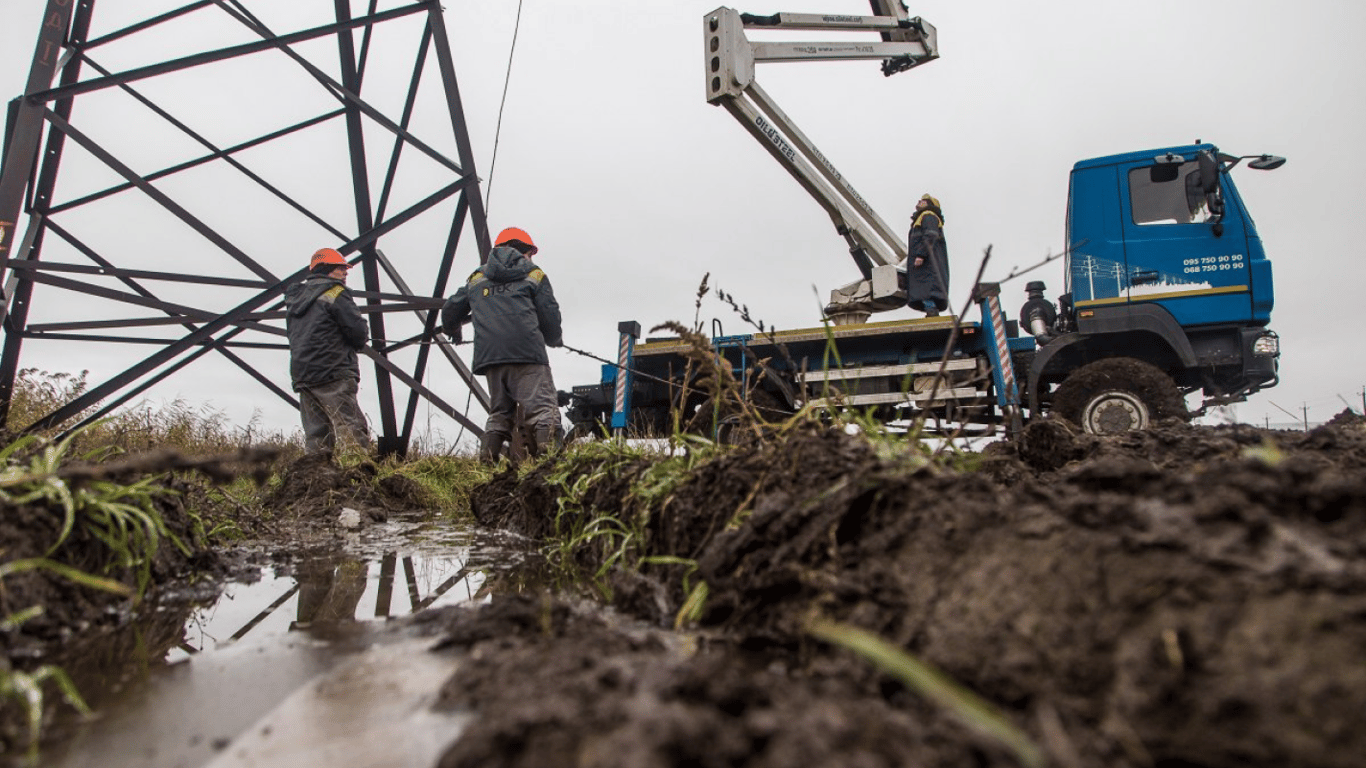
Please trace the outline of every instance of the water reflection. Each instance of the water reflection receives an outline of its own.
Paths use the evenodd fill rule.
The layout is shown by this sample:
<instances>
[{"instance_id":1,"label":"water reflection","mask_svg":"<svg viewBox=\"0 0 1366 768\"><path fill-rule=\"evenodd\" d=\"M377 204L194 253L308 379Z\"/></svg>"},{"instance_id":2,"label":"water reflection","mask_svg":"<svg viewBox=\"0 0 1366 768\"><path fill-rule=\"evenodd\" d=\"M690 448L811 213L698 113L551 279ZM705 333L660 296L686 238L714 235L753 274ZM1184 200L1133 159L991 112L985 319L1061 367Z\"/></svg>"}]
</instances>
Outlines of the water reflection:
<instances>
[{"instance_id":1,"label":"water reflection","mask_svg":"<svg viewBox=\"0 0 1366 768\"><path fill-rule=\"evenodd\" d=\"M115 644L106 636L80 654L87 663L70 663L78 688L101 715L94 722L61 725L51 735L59 742L44 749L44 766L200 766L263 714L342 658L373 643L375 624L432 608L483 600L502 583L516 590L538 580L539 557L516 539L452 528L445 524L397 522L374 527L348 537L337 549L288 556L279 564L259 569L254 580L226 584L215 599L187 604L188 595L165 598L124 630L131 640Z\"/></svg>"},{"instance_id":2,"label":"water reflection","mask_svg":"<svg viewBox=\"0 0 1366 768\"><path fill-rule=\"evenodd\" d=\"M479 549L467 544L445 554L402 554L394 549L371 559L348 551L302 556L295 563L275 569L261 569L257 582L228 584L219 599L211 605L195 610L187 623L184 640L166 660L173 661L252 636L255 640L294 631L322 632L327 637L345 623L389 619L430 608L475 600L492 574L526 558L485 542Z\"/></svg>"}]
</instances>

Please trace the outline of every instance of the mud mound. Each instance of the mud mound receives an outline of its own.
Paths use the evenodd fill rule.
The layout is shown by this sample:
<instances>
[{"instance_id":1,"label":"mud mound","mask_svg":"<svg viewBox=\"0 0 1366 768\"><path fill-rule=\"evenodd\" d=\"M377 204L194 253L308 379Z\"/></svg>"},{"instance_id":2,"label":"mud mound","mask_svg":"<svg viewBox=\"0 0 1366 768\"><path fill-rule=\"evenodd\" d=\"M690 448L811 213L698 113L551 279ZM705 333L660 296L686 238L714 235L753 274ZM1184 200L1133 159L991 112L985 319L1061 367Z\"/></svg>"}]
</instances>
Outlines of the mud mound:
<instances>
[{"instance_id":1,"label":"mud mound","mask_svg":"<svg viewBox=\"0 0 1366 768\"><path fill-rule=\"evenodd\" d=\"M519 476L517 469L510 466L493 476L489 482L472 490L470 502L471 511L477 522L488 527L514 531L526 536L538 539L546 538L554 532L556 501L559 490L551 485L548 478L550 465L538 465L524 483Z\"/></svg>"},{"instance_id":2,"label":"mud mound","mask_svg":"<svg viewBox=\"0 0 1366 768\"><path fill-rule=\"evenodd\" d=\"M1346 409L1333 417L1327 424L1329 426L1346 427L1351 426L1366 426L1366 415L1361 415L1357 414L1350 409Z\"/></svg>"},{"instance_id":3,"label":"mud mound","mask_svg":"<svg viewBox=\"0 0 1366 768\"><path fill-rule=\"evenodd\" d=\"M79 498L95 483L130 485L150 479L162 492L151 495L152 511L165 525L146 573L106 542L139 533L140 523L97 508L78 516L65 540L54 549L68 523L67 511L59 495L0 496L0 559L7 563L28 558L47 558L80 571L107 577L134 586L144 574L152 588L191 569L205 571L213 567L216 557L202 545L199 519L190 513L188 500L203 488L199 474L217 483L242 474L258 472L274 455L274 451L251 449L204 458L165 448L103 462L71 462L60 466L55 474L72 495ZM124 598L77 584L48 570L15 573L6 578L0 594L0 617L39 604L43 612L25 623L20 631L0 634L0 641L13 658L42 654L42 642L61 641L75 633L123 620L111 607L125 602ZM131 531L120 535L121 526Z\"/></svg>"},{"instance_id":4,"label":"mud mound","mask_svg":"<svg viewBox=\"0 0 1366 768\"><path fill-rule=\"evenodd\" d=\"M389 514L417 508L423 505L423 490L413 481L400 475L378 476L379 469L372 463L364 462L354 467L343 467L334 462L330 454L316 453L303 456L284 469L279 487L263 497L262 503L289 521L333 525L343 507L355 508L367 521L380 522L388 519Z\"/></svg>"},{"instance_id":5,"label":"mud mound","mask_svg":"<svg viewBox=\"0 0 1366 768\"><path fill-rule=\"evenodd\" d=\"M931 740L955 744L956 763L923 748L910 761L869 764L1006 765L992 756L963 760L973 741L927 720L884 677L812 641L804 628L817 615L870 630L941 669L999 706L1053 752L1054 763L1092 766L1345 766L1359 763L1366 737L1352 722L1366 707L1366 432L1359 424L1327 425L1307 434L1167 423L1145 433L1103 438L1076 434L1059 421L1034 424L1015 448L997 448L980 474L882 458L859 437L813 427L795 431L780 444L745 447L702 466L656 510L633 510L629 499L598 498L594 513L651 514L647 554L694 558L711 592L700 625L707 635L785 669L787 682L840 669L839 680L889 719L915 717ZM640 569L665 580L652 601L623 605L656 623L671 620L683 601L677 569ZM531 476L518 492L525 499L556 498ZM785 683L753 673L749 684L779 692ZM701 764L661 759L655 762L594 764ZM566 485L594 477L571 472ZM726 764L767 765L753 757Z\"/></svg>"},{"instance_id":6,"label":"mud mound","mask_svg":"<svg viewBox=\"0 0 1366 768\"><path fill-rule=\"evenodd\" d=\"M42 606L42 612L24 623L18 630L0 633L0 645L10 659L39 659L49 652L48 644L64 642L77 634L95 631L101 626L114 626L122 620L116 607L127 602L125 597L79 585L44 569L7 575L0 593L0 616L8 616L33 606ZM137 568L121 564L93 527L77 524L63 543L49 554L49 550L60 538L65 511L41 504L13 504L0 501L0 550L6 563L25 559L46 557L84 572L106 576L130 586L138 583ZM182 496L169 494L155 499L154 510L165 522L168 533L188 548L184 552L165 536L157 548L149 574L152 584L169 579L191 568L210 568L214 555L197 542L193 518L186 511ZM173 490L184 490L183 484L171 483Z\"/></svg>"},{"instance_id":7,"label":"mud mound","mask_svg":"<svg viewBox=\"0 0 1366 768\"><path fill-rule=\"evenodd\" d=\"M1307 460L1326 463L1341 471L1354 472L1366 469L1366 420L1347 411L1326 424L1308 432L1263 430L1246 425L1193 426L1177 420L1168 420L1148 430L1104 437L1085 434L1069 422L1053 419L1037 421L1028 425L1018 441L992 443L985 452L996 460L1018 460L1033 474L1045 475L1074 463L1110 458L1125 457L1147 461L1160 470L1180 472L1203 469L1216 461L1237 459L1244 456L1261 456L1273 462L1282 453L1298 461Z\"/></svg>"}]
</instances>

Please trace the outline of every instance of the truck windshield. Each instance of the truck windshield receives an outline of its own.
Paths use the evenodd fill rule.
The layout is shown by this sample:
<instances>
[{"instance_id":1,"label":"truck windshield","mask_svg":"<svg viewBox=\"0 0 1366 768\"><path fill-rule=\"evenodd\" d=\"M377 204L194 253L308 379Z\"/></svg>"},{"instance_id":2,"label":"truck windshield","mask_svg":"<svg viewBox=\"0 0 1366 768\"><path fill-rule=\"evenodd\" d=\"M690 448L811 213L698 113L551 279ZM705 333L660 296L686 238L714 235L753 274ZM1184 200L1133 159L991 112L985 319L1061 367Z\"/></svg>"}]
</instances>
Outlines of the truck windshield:
<instances>
[{"instance_id":1,"label":"truck windshield","mask_svg":"<svg viewBox=\"0 0 1366 768\"><path fill-rule=\"evenodd\" d=\"M1160 164L1133 169L1129 174L1130 207L1133 222L1140 225L1205 223L1212 218L1205 196L1200 189L1198 163L1193 161L1175 165Z\"/></svg>"}]
</instances>

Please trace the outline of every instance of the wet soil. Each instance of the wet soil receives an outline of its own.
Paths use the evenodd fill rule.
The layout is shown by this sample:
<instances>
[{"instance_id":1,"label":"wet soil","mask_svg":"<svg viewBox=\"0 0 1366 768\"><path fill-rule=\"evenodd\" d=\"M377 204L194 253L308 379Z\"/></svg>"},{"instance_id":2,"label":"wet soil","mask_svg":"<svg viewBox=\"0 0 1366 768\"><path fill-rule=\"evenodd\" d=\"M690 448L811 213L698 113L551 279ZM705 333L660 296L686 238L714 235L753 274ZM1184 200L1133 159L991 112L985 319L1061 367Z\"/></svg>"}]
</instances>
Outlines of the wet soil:
<instances>
[{"instance_id":1,"label":"wet soil","mask_svg":"<svg viewBox=\"0 0 1366 768\"><path fill-rule=\"evenodd\" d=\"M1163 423L1145 432L1096 439L1058 421L1031 423L1019 440L935 462L905 444L879 442L813 424L789 429L700 462L661 492L657 457L584 452L564 463L501 473L475 491L471 509L481 524L545 542L586 514L644 530L617 562L644 565L601 569L623 547L620 539L588 538L573 550L593 589L556 591L508 580L502 591L478 606L430 610L411 618L451 663L437 708L473 716L438 762L442 766L1014 766L1018 757L959 711L939 705L857 655L813 636L813 621L833 622L870 632L939 670L992 705L1039 746L1049 766L1080 767L1358 766L1366 749L1366 558L1366 422L1347 413L1310 433ZM343 506L358 510L364 525L416 502L415 489L366 483L367 470L294 465L269 503L289 513L251 528L283 549L341 534L336 515ZM5 579L7 610L47 599L61 612L2 635L12 664L25 664L24 642L39 649L120 621L117 601L53 584L25 593ZM0 537L4 561L42 551L44 515L6 507ZM158 565L155 579L212 568L220 556L198 550L182 561ZM174 642L172 628L154 642Z\"/></svg>"},{"instance_id":2,"label":"wet soil","mask_svg":"<svg viewBox=\"0 0 1366 768\"><path fill-rule=\"evenodd\" d=\"M423 507L422 489L410 479L394 474L378 477L378 467L367 461L355 466L343 466L333 461L329 454L304 455L284 469L280 486L265 496L261 504L286 525L301 524L307 528L311 523L326 522L344 508L355 509L366 522L383 522L392 514ZM288 538L288 535L275 534L277 538Z\"/></svg>"},{"instance_id":3,"label":"wet soil","mask_svg":"<svg viewBox=\"0 0 1366 768\"><path fill-rule=\"evenodd\" d=\"M1366 750L1366 566L1366 425L1347 415L1308 433L1166 423L1146 432L1103 438L1080 435L1063 422L1035 422L1016 443L993 443L964 470L893 457L858 436L811 426L779 441L750 445L703 465L655 507L635 503L622 489L651 462L585 462L557 486L543 473L500 475L474 495L474 511L483 523L546 536L556 518L556 488L586 483L582 507L623 520L643 519L650 536L642 554L692 558L697 566L649 566L615 577L612 615L549 596L510 598L450 615L446 645L475 657L447 682L445 704L477 713L475 723L446 754L442 766L1017 765L1015 756L851 653L816 640L809 630L817 617L870 631L928 663L995 705L1042 748L1051 766L1357 766ZM683 635L668 630L685 603L684 574L710 588L700 619Z\"/></svg>"},{"instance_id":4,"label":"wet soil","mask_svg":"<svg viewBox=\"0 0 1366 768\"><path fill-rule=\"evenodd\" d=\"M158 483L165 490L152 496L151 508L165 525L146 572L123 561L100 540L111 535L110 527L95 518L84 518L71 524L69 532L64 507L58 496L34 498L6 496L0 499L0 557L6 564L21 560L47 559L131 586L144 579L150 584L169 582L184 572L210 570L218 563L214 553L203 546L197 518L190 510L195 486L181 477L167 475ZM127 597L78 584L47 569L14 572L5 578L0 593L0 616L11 616L33 606L42 606L42 611L19 626L0 633L0 645L9 660L45 657L52 646L84 633L120 623ZM89 467L66 467L58 473L69 493L78 496L92 480L131 483L153 473L177 468L166 455L138 461L135 468L125 472L88 472ZM137 532L137 524L128 526Z\"/></svg>"},{"instance_id":5,"label":"wet soil","mask_svg":"<svg viewBox=\"0 0 1366 768\"><path fill-rule=\"evenodd\" d=\"M0 563L44 559L130 587L135 594L120 594L81 584L47 567L8 573L0 584L0 650L6 667L30 674L50 665L61 669L93 703L124 685L130 673L184 643L186 620L197 606L213 602L227 581L256 581L264 565L282 566L313 551L329 551L348 529L338 518L345 508L357 510L349 529L386 520L390 514L421 508L422 490L402 476L378 478L372 463L344 469L324 455L306 456L282 468L282 482L251 507L229 511L236 527L249 539L227 551L207 545L204 516L210 503L208 487L245 475L264 481L278 457L274 450L248 450L212 457L197 457L167 449L99 463L70 462L57 469L57 480L76 496L100 483L131 484L147 480L163 490L152 497L151 508L165 525L147 568L126 562L104 542L111 534L96 516L77 516L64 535L68 522L60 494L0 496ZM17 692L0 694L0 763L28 745L27 715ZM72 712L54 683L46 683L42 719L50 724ZM10 620L35 608L41 609L19 623Z\"/></svg>"}]
</instances>

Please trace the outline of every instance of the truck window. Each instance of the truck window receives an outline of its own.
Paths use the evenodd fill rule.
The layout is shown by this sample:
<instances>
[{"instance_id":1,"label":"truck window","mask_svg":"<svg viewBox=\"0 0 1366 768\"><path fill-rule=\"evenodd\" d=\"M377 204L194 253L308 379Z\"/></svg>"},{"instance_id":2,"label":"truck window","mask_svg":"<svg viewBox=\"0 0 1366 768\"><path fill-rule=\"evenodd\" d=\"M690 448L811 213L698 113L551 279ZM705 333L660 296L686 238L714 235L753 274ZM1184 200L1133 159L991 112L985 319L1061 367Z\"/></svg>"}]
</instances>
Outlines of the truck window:
<instances>
[{"instance_id":1,"label":"truck window","mask_svg":"<svg viewBox=\"0 0 1366 768\"><path fill-rule=\"evenodd\" d=\"M1200 193L1198 163L1193 161L1175 165L1155 165L1132 169L1129 174L1129 184L1132 221L1138 225L1203 223L1211 219L1204 195Z\"/></svg>"}]
</instances>

